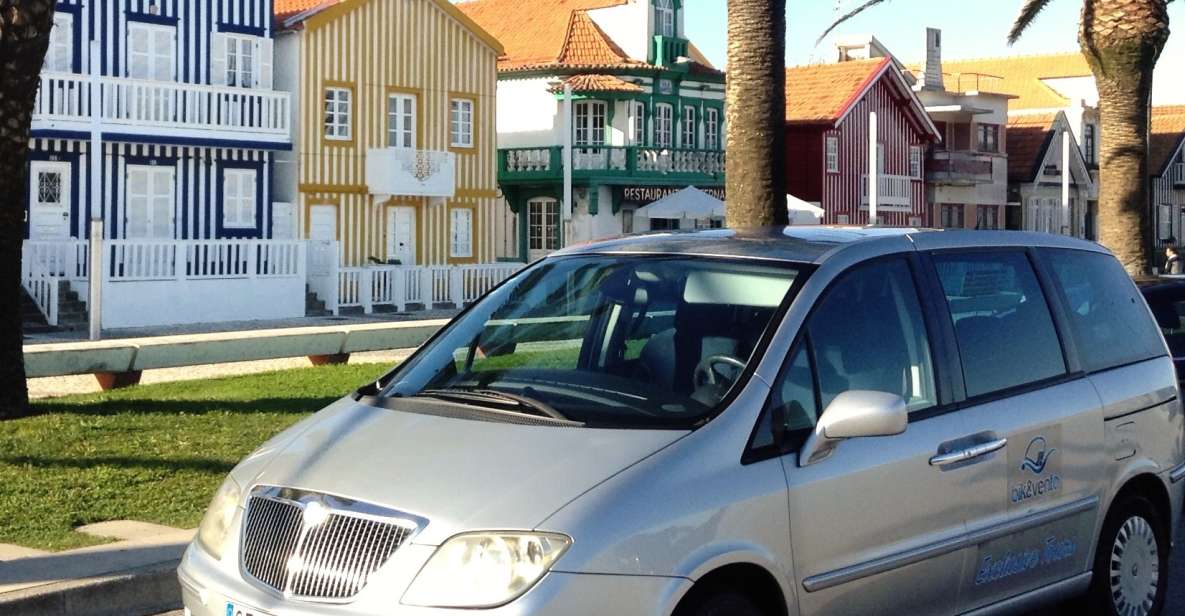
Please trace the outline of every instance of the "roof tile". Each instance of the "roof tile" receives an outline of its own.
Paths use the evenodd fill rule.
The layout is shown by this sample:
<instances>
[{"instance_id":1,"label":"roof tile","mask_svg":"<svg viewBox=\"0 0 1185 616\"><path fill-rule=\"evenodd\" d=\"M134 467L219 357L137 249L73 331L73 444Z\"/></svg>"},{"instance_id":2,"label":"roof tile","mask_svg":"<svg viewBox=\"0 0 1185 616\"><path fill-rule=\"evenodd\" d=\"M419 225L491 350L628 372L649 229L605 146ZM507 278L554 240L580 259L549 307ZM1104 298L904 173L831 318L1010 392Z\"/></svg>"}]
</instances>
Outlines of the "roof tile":
<instances>
[{"instance_id":1,"label":"roof tile","mask_svg":"<svg viewBox=\"0 0 1185 616\"><path fill-rule=\"evenodd\" d=\"M830 122L837 121L852 100L868 82L890 59L877 59L793 67L788 68L786 77L787 103L787 123L807 123Z\"/></svg>"},{"instance_id":2,"label":"roof tile","mask_svg":"<svg viewBox=\"0 0 1185 616\"><path fill-rule=\"evenodd\" d=\"M616 76L596 74L578 74L565 79L563 83L571 85L573 92L578 93L617 92L636 93L645 91L641 86L624 80ZM550 89L553 93L562 90L562 85Z\"/></svg>"},{"instance_id":3,"label":"roof tile","mask_svg":"<svg viewBox=\"0 0 1185 616\"><path fill-rule=\"evenodd\" d=\"M1185 138L1185 105L1153 107L1150 137L1150 150L1149 169L1153 175L1162 175L1171 161L1171 157L1175 154Z\"/></svg>"},{"instance_id":4,"label":"roof tile","mask_svg":"<svg viewBox=\"0 0 1185 616\"><path fill-rule=\"evenodd\" d=\"M274 14L277 20L282 22L294 16L310 9L325 5L336 4L342 0L274 0Z\"/></svg>"},{"instance_id":5,"label":"roof tile","mask_svg":"<svg viewBox=\"0 0 1185 616\"><path fill-rule=\"evenodd\" d=\"M1042 161L1053 133L1053 124L1057 116L1053 113L1013 116L1009 120L1005 141L1009 161L1008 170L1009 182L1024 183L1031 182L1036 176L1038 166Z\"/></svg>"},{"instance_id":6,"label":"roof tile","mask_svg":"<svg viewBox=\"0 0 1185 616\"><path fill-rule=\"evenodd\" d=\"M977 59L943 61L944 80L946 89L953 92L967 92L978 91L1012 95L1017 97L1010 102L1010 110L1049 109L1065 107L1071 102L1048 85L1043 80L1062 78L1092 76L1091 69L1080 52ZM918 65L909 65L910 70L918 70Z\"/></svg>"}]
</instances>

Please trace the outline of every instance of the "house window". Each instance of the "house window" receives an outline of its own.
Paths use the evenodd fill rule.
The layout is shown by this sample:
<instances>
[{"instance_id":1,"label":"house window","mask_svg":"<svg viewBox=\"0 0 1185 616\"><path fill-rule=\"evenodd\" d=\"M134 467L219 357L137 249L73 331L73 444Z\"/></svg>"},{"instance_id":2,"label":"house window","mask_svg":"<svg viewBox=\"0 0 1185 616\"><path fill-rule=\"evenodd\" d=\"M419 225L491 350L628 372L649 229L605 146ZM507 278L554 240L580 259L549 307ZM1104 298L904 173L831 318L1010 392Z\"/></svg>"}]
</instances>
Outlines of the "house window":
<instances>
[{"instance_id":1,"label":"house window","mask_svg":"<svg viewBox=\"0 0 1185 616\"><path fill-rule=\"evenodd\" d=\"M1157 239L1162 241L1171 239L1173 238L1172 217L1172 205L1161 205L1158 209L1158 234Z\"/></svg>"},{"instance_id":2,"label":"house window","mask_svg":"<svg viewBox=\"0 0 1185 616\"><path fill-rule=\"evenodd\" d=\"M255 77L254 73L255 63L255 37L236 35L226 35L226 86L250 88L255 86Z\"/></svg>"},{"instance_id":3,"label":"house window","mask_svg":"<svg viewBox=\"0 0 1185 616\"><path fill-rule=\"evenodd\" d=\"M999 205L977 205L977 218L976 229L983 230L996 230L1000 228L999 223Z\"/></svg>"},{"instance_id":4,"label":"house window","mask_svg":"<svg viewBox=\"0 0 1185 616\"><path fill-rule=\"evenodd\" d=\"M909 152L909 165L910 177L917 179L922 179L922 148L919 146L911 146Z\"/></svg>"},{"instance_id":5,"label":"house window","mask_svg":"<svg viewBox=\"0 0 1185 616\"><path fill-rule=\"evenodd\" d=\"M673 107L669 104L661 103L655 105L654 146L661 148L669 148L673 147Z\"/></svg>"},{"instance_id":6,"label":"house window","mask_svg":"<svg viewBox=\"0 0 1185 616\"><path fill-rule=\"evenodd\" d=\"M416 99L413 95L401 94L393 94L388 96L388 147L407 149L416 148Z\"/></svg>"},{"instance_id":7,"label":"house window","mask_svg":"<svg viewBox=\"0 0 1185 616\"><path fill-rule=\"evenodd\" d=\"M655 34L666 37L676 37L676 18L673 0L655 0L654 4L655 10Z\"/></svg>"},{"instance_id":8,"label":"house window","mask_svg":"<svg viewBox=\"0 0 1185 616\"><path fill-rule=\"evenodd\" d=\"M176 27L138 22L128 22L127 58L126 71L128 77L159 81L174 81L176 73Z\"/></svg>"},{"instance_id":9,"label":"house window","mask_svg":"<svg viewBox=\"0 0 1185 616\"><path fill-rule=\"evenodd\" d=\"M993 124L982 124L977 124L977 148L979 152L999 153L999 125Z\"/></svg>"},{"instance_id":10,"label":"house window","mask_svg":"<svg viewBox=\"0 0 1185 616\"><path fill-rule=\"evenodd\" d=\"M233 229L253 229L257 227L256 209L257 171L253 169L226 169L223 173L223 209L222 224L224 228Z\"/></svg>"},{"instance_id":11,"label":"house window","mask_svg":"<svg viewBox=\"0 0 1185 616\"><path fill-rule=\"evenodd\" d=\"M645 145L646 123L645 104L641 102L634 102L630 104L632 109L631 122L631 139L633 144L640 146Z\"/></svg>"},{"instance_id":12,"label":"house window","mask_svg":"<svg viewBox=\"0 0 1185 616\"><path fill-rule=\"evenodd\" d=\"M826 171L830 173L839 173L839 144L838 137L834 136L828 136L825 140L825 161Z\"/></svg>"},{"instance_id":13,"label":"house window","mask_svg":"<svg viewBox=\"0 0 1185 616\"><path fill-rule=\"evenodd\" d=\"M456 258L467 258L473 256L472 232L472 210L465 208L456 208L451 210L450 219L450 256Z\"/></svg>"},{"instance_id":14,"label":"house window","mask_svg":"<svg viewBox=\"0 0 1185 616\"><path fill-rule=\"evenodd\" d=\"M598 101L584 101L574 104L574 146L599 146L605 144L606 114L606 108L605 103Z\"/></svg>"},{"instance_id":15,"label":"house window","mask_svg":"<svg viewBox=\"0 0 1185 616\"><path fill-rule=\"evenodd\" d=\"M559 228L560 209L558 201L551 199L538 199L528 202L528 248L532 251L552 251L559 248L558 228Z\"/></svg>"},{"instance_id":16,"label":"house window","mask_svg":"<svg viewBox=\"0 0 1185 616\"><path fill-rule=\"evenodd\" d=\"M452 147L470 148L474 147L474 101L469 99L451 99L450 108L451 143Z\"/></svg>"},{"instance_id":17,"label":"house window","mask_svg":"<svg viewBox=\"0 0 1185 616\"><path fill-rule=\"evenodd\" d=\"M635 208L623 208L621 212L622 220L622 234L630 234L635 232Z\"/></svg>"},{"instance_id":18,"label":"house window","mask_svg":"<svg viewBox=\"0 0 1185 616\"><path fill-rule=\"evenodd\" d=\"M325 89L325 138L332 140L350 140L352 133L351 120L352 92L349 88L335 87L330 87Z\"/></svg>"},{"instance_id":19,"label":"house window","mask_svg":"<svg viewBox=\"0 0 1185 616\"><path fill-rule=\"evenodd\" d=\"M60 11L54 13L53 26L51 31L49 48L46 55L43 70L51 72L73 72L74 26L73 15L68 12Z\"/></svg>"},{"instance_id":20,"label":"house window","mask_svg":"<svg viewBox=\"0 0 1185 616\"><path fill-rule=\"evenodd\" d=\"M683 107L683 117L681 137L681 147L685 149L692 149L696 147L697 132L696 111L694 107L688 106Z\"/></svg>"},{"instance_id":21,"label":"house window","mask_svg":"<svg viewBox=\"0 0 1185 616\"><path fill-rule=\"evenodd\" d=\"M940 207L940 225L944 228L964 228L964 205L960 204L942 204Z\"/></svg>"},{"instance_id":22,"label":"house window","mask_svg":"<svg viewBox=\"0 0 1185 616\"><path fill-rule=\"evenodd\" d=\"M704 124L704 148L710 150L720 150L720 133L719 110L715 108L710 107L705 109Z\"/></svg>"},{"instance_id":23,"label":"house window","mask_svg":"<svg viewBox=\"0 0 1185 616\"><path fill-rule=\"evenodd\" d=\"M1096 164L1096 128L1094 124L1085 124L1083 131L1083 149L1084 157L1088 165L1092 165Z\"/></svg>"}]
</instances>

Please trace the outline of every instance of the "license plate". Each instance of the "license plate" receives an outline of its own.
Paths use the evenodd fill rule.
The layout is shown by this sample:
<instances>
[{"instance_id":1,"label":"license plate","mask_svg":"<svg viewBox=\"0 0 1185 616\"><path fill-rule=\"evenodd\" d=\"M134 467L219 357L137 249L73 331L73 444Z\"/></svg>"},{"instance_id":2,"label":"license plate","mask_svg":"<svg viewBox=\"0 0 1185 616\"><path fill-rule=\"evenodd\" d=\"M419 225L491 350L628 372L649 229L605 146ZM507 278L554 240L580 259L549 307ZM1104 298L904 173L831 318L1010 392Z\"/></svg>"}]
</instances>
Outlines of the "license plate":
<instances>
[{"instance_id":1,"label":"license plate","mask_svg":"<svg viewBox=\"0 0 1185 616\"><path fill-rule=\"evenodd\" d=\"M238 604L228 601L226 604L226 608L225 612L226 616L271 616L269 613L240 604Z\"/></svg>"}]
</instances>

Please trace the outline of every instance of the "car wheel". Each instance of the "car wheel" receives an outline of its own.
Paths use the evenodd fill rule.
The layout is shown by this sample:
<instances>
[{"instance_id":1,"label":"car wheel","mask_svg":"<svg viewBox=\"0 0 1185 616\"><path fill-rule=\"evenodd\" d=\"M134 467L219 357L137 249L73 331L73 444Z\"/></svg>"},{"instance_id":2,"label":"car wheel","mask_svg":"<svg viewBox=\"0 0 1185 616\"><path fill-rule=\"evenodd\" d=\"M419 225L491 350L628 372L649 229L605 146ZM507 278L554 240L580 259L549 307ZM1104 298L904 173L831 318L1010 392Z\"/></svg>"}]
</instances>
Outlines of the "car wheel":
<instances>
[{"instance_id":1,"label":"car wheel","mask_svg":"<svg viewBox=\"0 0 1185 616\"><path fill-rule=\"evenodd\" d=\"M723 592L706 596L703 601L692 605L686 612L689 616L767 616L764 612L756 606L752 600L741 594L734 592Z\"/></svg>"},{"instance_id":2,"label":"car wheel","mask_svg":"<svg viewBox=\"0 0 1185 616\"><path fill-rule=\"evenodd\" d=\"M1091 585L1083 605L1094 616L1159 616L1163 610L1168 573L1168 532L1154 506L1144 497L1132 495L1113 507L1105 522L1096 555Z\"/></svg>"}]
</instances>

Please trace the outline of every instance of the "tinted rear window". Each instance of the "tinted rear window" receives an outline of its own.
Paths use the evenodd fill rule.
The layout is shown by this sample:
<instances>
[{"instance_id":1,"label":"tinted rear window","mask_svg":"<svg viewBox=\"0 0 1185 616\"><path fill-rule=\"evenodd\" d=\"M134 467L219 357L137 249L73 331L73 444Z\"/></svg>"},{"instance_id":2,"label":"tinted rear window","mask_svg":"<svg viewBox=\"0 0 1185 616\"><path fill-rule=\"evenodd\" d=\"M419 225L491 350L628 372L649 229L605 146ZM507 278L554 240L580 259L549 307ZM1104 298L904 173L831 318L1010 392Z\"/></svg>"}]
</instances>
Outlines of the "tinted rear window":
<instances>
[{"instance_id":1,"label":"tinted rear window","mask_svg":"<svg viewBox=\"0 0 1185 616\"><path fill-rule=\"evenodd\" d=\"M1045 253L1066 299L1072 333L1084 368L1089 371L1103 370L1163 355L1164 347L1160 333L1150 316L1146 303L1130 278L1116 259L1106 254L1068 250L1049 250Z\"/></svg>"},{"instance_id":2,"label":"tinted rear window","mask_svg":"<svg viewBox=\"0 0 1185 616\"><path fill-rule=\"evenodd\" d=\"M977 253L947 253L934 256L935 265L947 300L961 357L967 396L973 397L1024 385L1065 374L1066 366L1050 311L1031 264L1025 253L996 251Z\"/></svg>"}]
</instances>

